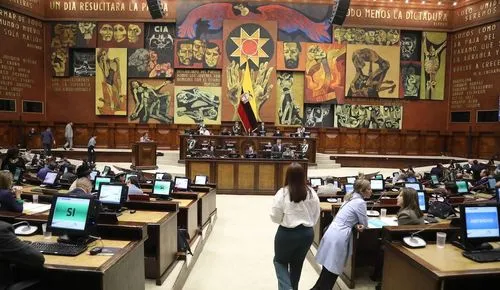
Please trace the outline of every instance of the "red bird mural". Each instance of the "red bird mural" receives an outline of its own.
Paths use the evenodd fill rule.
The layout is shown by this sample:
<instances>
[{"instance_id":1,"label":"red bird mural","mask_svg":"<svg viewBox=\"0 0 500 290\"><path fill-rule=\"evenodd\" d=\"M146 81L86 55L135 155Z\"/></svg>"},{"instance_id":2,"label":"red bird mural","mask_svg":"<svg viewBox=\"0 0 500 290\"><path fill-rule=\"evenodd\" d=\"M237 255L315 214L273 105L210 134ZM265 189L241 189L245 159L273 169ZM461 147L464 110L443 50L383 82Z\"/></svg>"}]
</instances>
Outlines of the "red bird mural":
<instances>
[{"instance_id":1,"label":"red bird mural","mask_svg":"<svg viewBox=\"0 0 500 290\"><path fill-rule=\"evenodd\" d=\"M331 42L331 34L329 31L330 25L326 19L324 22L315 22L310 19L297 10L281 5L274 4L258 6L253 12L243 4L221 3L208 3L200 6L190 11L182 22L178 27L177 34L178 38L186 38L193 39L197 37L198 23L205 22L209 31L218 31L222 29L223 20L237 20L270 21L278 21L278 30L289 33L301 32L313 42Z\"/></svg>"}]
</instances>

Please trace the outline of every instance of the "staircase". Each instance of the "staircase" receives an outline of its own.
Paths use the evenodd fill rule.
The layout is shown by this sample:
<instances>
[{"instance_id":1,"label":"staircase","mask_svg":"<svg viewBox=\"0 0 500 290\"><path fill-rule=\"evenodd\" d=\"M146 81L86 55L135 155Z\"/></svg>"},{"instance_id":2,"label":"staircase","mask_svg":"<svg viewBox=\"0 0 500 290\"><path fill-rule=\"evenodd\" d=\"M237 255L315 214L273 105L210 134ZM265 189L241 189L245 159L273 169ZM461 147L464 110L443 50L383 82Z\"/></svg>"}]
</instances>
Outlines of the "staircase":
<instances>
[{"instance_id":1,"label":"staircase","mask_svg":"<svg viewBox=\"0 0 500 290\"><path fill-rule=\"evenodd\" d=\"M333 160L330 160L330 155L321 153L316 153L316 166L309 166L309 168L314 169L329 169L340 168L341 166L342 165L335 162L337 161Z\"/></svg>"}]
</instances>

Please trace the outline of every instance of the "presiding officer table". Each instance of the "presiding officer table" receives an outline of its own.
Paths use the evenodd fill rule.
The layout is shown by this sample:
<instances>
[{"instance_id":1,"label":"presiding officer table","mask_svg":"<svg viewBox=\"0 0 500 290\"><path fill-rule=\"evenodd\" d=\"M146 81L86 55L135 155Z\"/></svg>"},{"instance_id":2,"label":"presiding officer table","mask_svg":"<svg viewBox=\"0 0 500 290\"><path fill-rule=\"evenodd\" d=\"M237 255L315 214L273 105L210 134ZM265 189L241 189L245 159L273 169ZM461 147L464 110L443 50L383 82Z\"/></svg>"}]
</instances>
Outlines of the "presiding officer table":
<instances>
[{"instance_id":1,"label":"presiding officer table","mask_svg":"<svg viewBox=\"0 0 500 290\"><path fill-rule=\"evenodd\" d=\"M247 146L251 144L260 158L265 145L269 143L273 145L276 144L276 139L281 139L284 146L293 145L298 147L299 149L304 139L307 140L308 146L306 157L311 165L316 163L316 150L317 146L315 138L284 137L262 136L238 136L216 135L203 136L182 134L180 135L179 156L179 161L184 161L186 158L188 144L188 140L192 139L196 140L196 147L199 147L203 142L214 143L216 148L225 146L226 142L235 144L236 153L240 154L244 154Z\"/></svg>"},{"instance_id":2,"label":"presiding officer table","mask_svg":"<svg viewBox=\"0 0 500 290\"><path fill-rule=\"evenodd\" d=\"M284 183L287 168L292 162L296 162L302 165L307 174L308 160L304 159L267 159L257 158L253 159L235 158L186 158L185 162L186 174L187 178L193 179L197 175L203 175L208 176L209 182L217 184L217 193L230 194L265 194L274 195L278 189L282 187Z\"/></svg>"}]
</instances>

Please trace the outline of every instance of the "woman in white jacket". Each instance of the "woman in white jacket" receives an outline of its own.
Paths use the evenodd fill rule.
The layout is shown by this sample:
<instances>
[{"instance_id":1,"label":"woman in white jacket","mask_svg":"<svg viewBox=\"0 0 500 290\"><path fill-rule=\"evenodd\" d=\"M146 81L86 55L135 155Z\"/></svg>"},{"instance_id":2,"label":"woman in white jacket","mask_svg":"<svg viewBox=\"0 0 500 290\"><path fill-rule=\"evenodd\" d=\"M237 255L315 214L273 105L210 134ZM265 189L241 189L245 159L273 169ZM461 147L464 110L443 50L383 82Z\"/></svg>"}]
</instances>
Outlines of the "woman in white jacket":
<instances>
[{"instance_id":1,"label":"woman in white jacket","mask_svg":"<svg viewBox=\"0 0 500 290\"><path fill-rule=\"evenodd\" d=\"M321 240L316 259L323 267L317 282L311 290L332 290L337 278L342 272L348 257L352 250L351 239L352 241L352 230L354 226L361 232L367 225L367 208L364 198L369 198L372 193L369 181L364 179L357 179L354 185L354 191L352 195L346 196L346 200L338 212Z\"/></svg>"},{"instance_id":2,"label":"woman in white jacket","mask_svg":"<svg viewBox=\"0 0 500 290\"><path fill-rule=\"evenodd\" d=\"M275 195L271 212L271 218L273 222L280 224L276 233L274 245L275 255L273 260L278 280L278 290L297 290L301 274L302 267L307 253L312 243L314 235L313 227L319 217L320 212L319 199L315 191L306 185L306 175L304 170L300 164L296 163L292 163L288 168L286 173L285 186L279 190Z\"/></svg>"}]
</instances>

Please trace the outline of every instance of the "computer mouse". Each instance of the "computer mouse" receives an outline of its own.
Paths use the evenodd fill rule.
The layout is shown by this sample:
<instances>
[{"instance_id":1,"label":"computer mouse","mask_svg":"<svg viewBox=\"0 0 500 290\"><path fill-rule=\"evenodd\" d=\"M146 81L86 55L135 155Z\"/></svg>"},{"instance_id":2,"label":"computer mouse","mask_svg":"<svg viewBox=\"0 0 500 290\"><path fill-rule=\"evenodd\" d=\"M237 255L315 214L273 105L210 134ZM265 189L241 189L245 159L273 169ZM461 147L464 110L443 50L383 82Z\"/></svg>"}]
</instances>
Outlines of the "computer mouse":
<instances>
[{"instance_id":1,"label":"computer mouse","mask_svg":"<svg viewBox=\"0 0 500 290\"><path fill-rule=\"evenodd\" d=\"M100 247L95 247L89 251L89 254L92 255L96 255L102 252L102 248Z\"/></svg>"},{"instance_id":2,"label":"computer mouse","mask_svg":"<svg viewBox=\"0 0 500 290\"><path fill-rule=\"evenodd\" d=\"M136 212L136 210L130 210L130 214L135 214Z\"/></svg>"}]
</instances>

